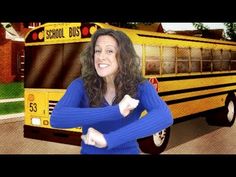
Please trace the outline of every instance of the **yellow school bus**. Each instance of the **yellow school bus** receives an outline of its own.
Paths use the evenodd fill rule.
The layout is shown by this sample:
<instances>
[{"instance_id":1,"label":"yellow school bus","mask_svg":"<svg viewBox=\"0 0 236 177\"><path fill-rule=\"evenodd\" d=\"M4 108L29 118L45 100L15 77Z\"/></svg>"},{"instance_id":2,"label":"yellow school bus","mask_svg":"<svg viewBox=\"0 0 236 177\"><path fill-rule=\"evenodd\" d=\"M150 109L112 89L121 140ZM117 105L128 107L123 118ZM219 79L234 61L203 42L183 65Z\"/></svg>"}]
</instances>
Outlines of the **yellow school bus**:
<instances>
[{"instance_id":1,"label":"yellow school bus","mask_svg":"<svg viewBox=\"0 0 236 177\"><path fill-rule=\"evenodd\" d=\"M168 105L173 115L175 123L190 117L197 116L203 114L207 115L207 122L211 124L230 126L234 123L235 117L235 108L236 100L235 96L236 86L236 43L227 41L202 38L138 30L132 29L120 28L104 23L46 23L30 31L25 38L25 74L24 78L25 90L24 94L25 100L25 110L24 137L57 142L75 145L80 145L80 136L82 131L81 127L69 129L57 129L50 126L50 116L55 106L64 93L71 81L80 76L81 72L80 53L91 39L92 34L99 28L110 28L120 30L127 34L133 42L136 51L141 60L140 68L144 77L148 79L156 89L158 93ZM170 127L149 137L138 140L141 150L146 153L155 154L163 152L167 145L170 134Z\"/></svg>"}]
</instances>

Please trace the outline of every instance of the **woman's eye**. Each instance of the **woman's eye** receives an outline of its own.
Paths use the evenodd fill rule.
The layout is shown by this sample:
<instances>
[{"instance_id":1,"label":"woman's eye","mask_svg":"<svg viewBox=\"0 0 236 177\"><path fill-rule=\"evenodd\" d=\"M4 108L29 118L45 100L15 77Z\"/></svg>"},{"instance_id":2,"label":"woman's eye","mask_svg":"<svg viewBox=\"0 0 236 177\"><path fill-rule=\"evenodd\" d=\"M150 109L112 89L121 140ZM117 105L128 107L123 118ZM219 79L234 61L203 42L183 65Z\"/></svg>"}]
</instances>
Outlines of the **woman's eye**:
<instances>
[{"instance_id":1,"label":"woman's eye","mask_svg":"<svg viewBox=\"0 0 236 177\"><path fill-rule=\"evenodd\" d=\"M107 50L107 52L108 54L112 54L113 52L113 50Z\"/></svg>"},{"instance_id":2,"label":"woman's eye","mask_svg":"<svg viewBox=\"0 0 236 177\"><path fill-rule=\"evenodd\" d=\"M98 50L95 50L95 53L100 53L102 51Z\"/></svg>"}]
</instances>

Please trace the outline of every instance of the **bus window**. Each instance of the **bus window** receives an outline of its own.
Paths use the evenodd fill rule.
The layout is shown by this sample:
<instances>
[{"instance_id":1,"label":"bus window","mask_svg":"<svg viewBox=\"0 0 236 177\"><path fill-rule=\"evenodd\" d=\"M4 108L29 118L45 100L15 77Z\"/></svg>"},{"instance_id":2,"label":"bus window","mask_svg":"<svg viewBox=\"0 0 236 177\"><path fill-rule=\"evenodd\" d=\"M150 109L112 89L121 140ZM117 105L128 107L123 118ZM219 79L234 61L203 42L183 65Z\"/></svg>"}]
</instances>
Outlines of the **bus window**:
<instances>
[{"instance_id":1,"label":"bus window","mask_svg":"<svg viewBox=\"0 0 236 177\"><path fill-rule=\"evenodd\" d=\"M188 73L189 71L189 48L177 48L177 73Z\"/></svg>"},{"instance_id":2,"label":"bus window","mask_svg":"<svg viewBox=\"0 0 236 177\"><path fill-rule=\"evenodd\" d=\"M147 75L153 75L151 74L155 75L160 74L160 47L156 46L146 46L145 49L145 59L146 57L145 73Z\"/></svg>"},{"instance_id":3,"label":"bus window","mask_svg":"<svg viewBox=\"0 0 236 177\"><path fill-rule=\"evenodd\" d=\"M30 46L26 48L27 52L26 53L26 62L27 62L25 70L25 88L55 88L64 89L68 86L71 81L80 75L80 71L81 67L79 59L79 55L82 50L86 45L83 43L71 43L66 44L47 45L37 46Z\"/></svg>"},{"instance_id":4,"label":"bus window","mask_svg":"<svg viewBox=\"0 0 236 177\"><path fill-rule=\"evenodd\" d=\"M173 47L163 47L163 57L162 68L162 72L160 73L165 74L171 74L175 73L175 57L176 59L175 49L177 48Z\"/></svg>"},{"instance_id":5,"label":"bus window","mask_svg":"<svg viewBox=\"0 0 236 177\"><path fill-rule=\"evenodd\" d=\"M231 70L236 70L236 51L231 51Z\"/></svg>"},{"instance_id":6,"label":"bus window","mask_svg":"<svg viewBox=\"0 0 236 177\"><path fill-rule=\"evenodd\" d=\"M222 59L221 50L214 50L212 51L213 61L213 71L221 71L221 68L222 61L221 57Z\"/></svg>"},{"instance_id":7,"label":"bus window","mask_svg":"<svg viewBox=\"0 0 236 177\"><path fill-rule=\"evenodd\" d=\"M199 48L191 48L191 58L190 56L191 60L191 72L201 72L201 49Z\"/></svg>"},{"instance_id":8,"label":"bus window","mask_svg":"<svg viewBox=\"0 0 236 177\"><path fill-rule=\"evenodd\" d=\"M61 88L61 83L62 65L62 61L63 45L57 44L55 45L50 45L34 46L30 46L26 48L25 65L25 87L28 88Z\"/></svg>"},{"instance_id":9,"label":"bus window","mask_svg":"<svg viewBox=\"0 0 236 177\"><path fill-rule=\"evenodd\" d=\"M209 49L202 49L202 71L205 72L210 72L212 71L211 67L212 57L211 50Z\"/></svg>"},{"instance_id":10,"label":"bus window","mask_svg":"<svg viewBox=\"0 0 236 177\"><path fill-rule=\"evenodd\" d=\"M62 86L63 88L67 88L70 83L77 77L80 76L81 72L80 54L83 49L85 48L86 44L87 43L69 43L64 45L63 62L63 67L62 82Z\"/></svg>"},{"instance_id":11,"label":"bus window","mask_svg":"<svg viewBox=\"0 0 236 177\"><path fill-rule=\"evenodd\" d=\"M223 50L222 53L222 71L229 71L230 67L230 57L231 59L230 51Z\"/></svg>"},{"instance_id":12,"label":"bus window","mask_svg":"<svg viewBox=\"0 0 236 177\"><path fill-rule=\"evenodd\" d=\"M138 44L134 44L134 48L140 60L139 62L140 64L140 71L142 67L142 45Z\"/></svg>"}]
</instances>

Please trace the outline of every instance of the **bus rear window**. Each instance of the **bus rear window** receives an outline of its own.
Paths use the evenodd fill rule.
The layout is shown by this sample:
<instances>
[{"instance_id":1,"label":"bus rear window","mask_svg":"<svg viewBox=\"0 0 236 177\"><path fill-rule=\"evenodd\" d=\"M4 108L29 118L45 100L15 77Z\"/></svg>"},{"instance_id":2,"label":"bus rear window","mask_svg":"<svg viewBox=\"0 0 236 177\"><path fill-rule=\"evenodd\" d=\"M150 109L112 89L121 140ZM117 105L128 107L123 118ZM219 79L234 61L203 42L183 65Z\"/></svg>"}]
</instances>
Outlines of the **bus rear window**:
<instances>
[{"instance_id":1,"label":"bus rear window","mask_svg":"<svg viewBox=\"0 0 236 177\"><path fill-rule=\"evenodd\" d=\"M63 44L35 46L27 46L25 49L25 88L47 88L62 89L66 89L71 82L71 81L80 76L81 72L81 65L79 56L81 52L85 47L86 43L70 43L66 44Z\"/></svg>"}]
</instances>

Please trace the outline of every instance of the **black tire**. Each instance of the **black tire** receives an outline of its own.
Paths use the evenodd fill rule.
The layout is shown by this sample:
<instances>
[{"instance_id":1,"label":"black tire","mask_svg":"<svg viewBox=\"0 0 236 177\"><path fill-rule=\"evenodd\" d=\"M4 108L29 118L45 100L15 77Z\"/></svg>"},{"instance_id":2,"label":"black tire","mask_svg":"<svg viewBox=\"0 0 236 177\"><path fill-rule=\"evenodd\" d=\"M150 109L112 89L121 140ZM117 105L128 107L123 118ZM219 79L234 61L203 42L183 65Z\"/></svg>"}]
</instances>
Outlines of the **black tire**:
<instances>
[{"instance_id":1,"label":"black tire","mask_svg":"<svg viewBox=\"0 0 236 177\"><path fill-rule=\"evenodd\" d=\"M219 109L207 116L206 120L209 125L226 126L230 127L231 126L234 124L236 113L236 99L234 93L229 93L227 97L225 102L225 106L224 107Z\"/></svg>"},{"instance_id":2,"label":"black tire","mask_svg":"<svg viewBox=\"0 0 236 177\"><path fill-rule=\"evenodd\" d=\"M142 152L150 154L159 154L165 150L167 145L169 141L170 133L170 127L168 127L168 128L161 131L157 133L152 136L146 137L138 140L139 146Z\"/></svg>"}]
</instances>

